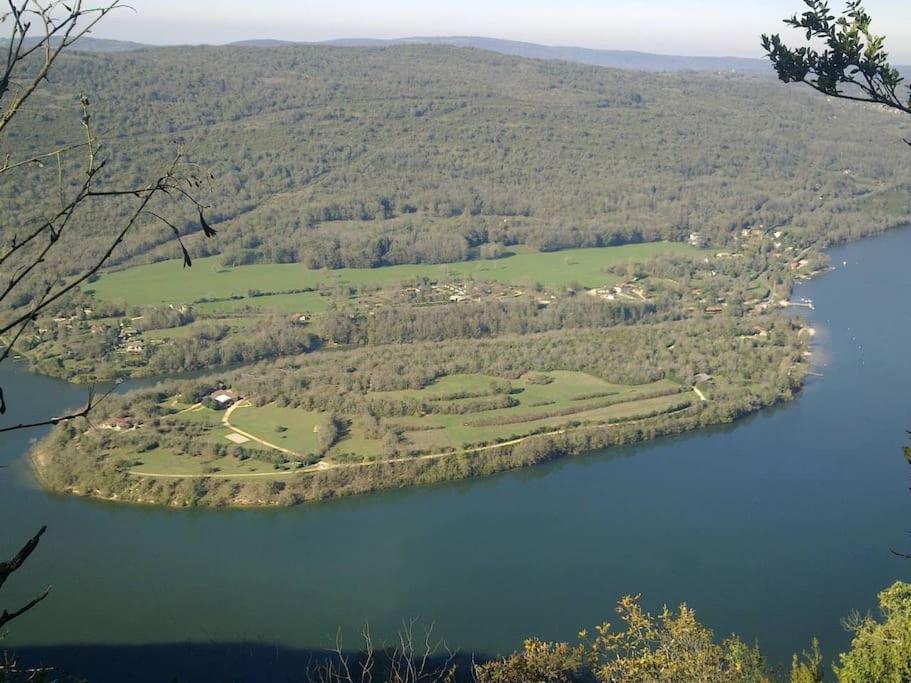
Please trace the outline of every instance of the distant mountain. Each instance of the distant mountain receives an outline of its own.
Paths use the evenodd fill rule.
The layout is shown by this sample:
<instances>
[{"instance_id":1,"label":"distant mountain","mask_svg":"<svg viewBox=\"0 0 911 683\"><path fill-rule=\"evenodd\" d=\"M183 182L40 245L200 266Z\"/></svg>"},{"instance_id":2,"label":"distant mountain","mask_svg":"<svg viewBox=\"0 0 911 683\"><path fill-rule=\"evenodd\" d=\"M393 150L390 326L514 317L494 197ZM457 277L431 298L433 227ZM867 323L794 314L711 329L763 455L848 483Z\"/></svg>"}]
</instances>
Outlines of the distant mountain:
<instances>
[{"instance_id":1,"label":"distant mountain","mask_svg":"<svg viewBox=\"0 0 911 683\"><path fill-rule=\"evenodd\" d=\"M94 38L86 36L78 40L71 48L80 51L102 53L125 52L148 48L153 46L127 41L114 40ZM25 48L33 46L38 43L38 38L27 38L24 43ZM9 38L2 38L0 41L0 47L6 47L9 43ZM59 44L59 40L53 39L51 44L55 45Z\"/></svg>"},{"instance_id":2,"label":"distant mountain","mask_svg":"<svg viewBox=\"0 0 911 683\"><path fill-rule=\"evenodd\" d=\"M558 60L622 69L652 72L673 71L734 71L742 73L771 73L771 68L767 60L732 57L704 57L663 55L632 51L591 49L567 46L551 46L492 38L451 36L453 37L414 37L390 40L362 39L346 39L327 41L323 44L351 47L379 47L387 45L414 44L440 44L493 51L506 55L537 59Z\"/></svg>"},{"instance_id":3,"label":"distant mountain","mask_svg":"<svg viewBox=\"0 0 911 683\"><path fill-rule=\"evenodd\" d=\"M268 48L302 44L297 42L272 39L251 39L247 40L238 41L227 44L230 46L247 47L255 47Z\"/></svg>"},{"instance_id":4,"label":"distant mountain","mask_svg":"<svg viewBox=\"0 0 911 683\"><path fill-rule=\"evenodd\" d=\"M74 46L75 49L93 52L123 52L149 48L154 46L134 42L86 37L82 37Z\"/></svg>"},{"instance_id":5,"label":"distant mountain","mask_svg":"<svg viewBox=\"0 0 911 683\"><path fill-rule=\"evenodd\" d=\"M255 39L233 42L230 46L265 48L310 44L357 48L380 48L389 46L413 44L429 44L481 49L507 55L534 59L557 60L628 70L648 72L689 71L712 72L731 71L750 74L771 74L771 68L767 60L735 57L712 57L665 55L633 51L592 49L567 46L553 46L483 37L434 37L430 36L393 39L349 38L310 43L270 39ZM75 50L103 53L123 52L160 47L135 42L84 37L75 46ZM911 66L899 66L900 71L907 77L911 77ZM0 47L9 41L0 39Z\"/></svg>"}]
</instances>

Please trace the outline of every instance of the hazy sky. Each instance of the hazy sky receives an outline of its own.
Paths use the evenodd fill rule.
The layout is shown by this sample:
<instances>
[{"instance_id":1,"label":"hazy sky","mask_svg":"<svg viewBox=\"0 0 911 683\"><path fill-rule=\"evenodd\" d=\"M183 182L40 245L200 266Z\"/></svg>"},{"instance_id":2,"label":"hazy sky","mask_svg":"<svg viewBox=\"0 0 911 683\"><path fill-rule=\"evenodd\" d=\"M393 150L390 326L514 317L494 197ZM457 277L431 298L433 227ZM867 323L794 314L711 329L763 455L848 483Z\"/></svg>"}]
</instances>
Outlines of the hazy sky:
<instances>
[{"instance_id":1,"label":"hazy sky","mask_svg":"<svg viewBox=\"0 0 911 683\"><path fill-rule=\"evenodd\" d=\"M479 35L542 43L698 55L759 56L758 33L779 30L782 18L804 8L801 0L524 0L254 0L130 0L137 11L123 10L96 31L96 36L160 44L183 43L220 43L252 38L316 41L344 37L369 37L386 38L425 35ZM867 8L875 18L877 31L886 34L893 60L911 64L911 0L867 0ZM833 0L832 7L841 7L841 0Z\"/></svg>"}]
</instances>

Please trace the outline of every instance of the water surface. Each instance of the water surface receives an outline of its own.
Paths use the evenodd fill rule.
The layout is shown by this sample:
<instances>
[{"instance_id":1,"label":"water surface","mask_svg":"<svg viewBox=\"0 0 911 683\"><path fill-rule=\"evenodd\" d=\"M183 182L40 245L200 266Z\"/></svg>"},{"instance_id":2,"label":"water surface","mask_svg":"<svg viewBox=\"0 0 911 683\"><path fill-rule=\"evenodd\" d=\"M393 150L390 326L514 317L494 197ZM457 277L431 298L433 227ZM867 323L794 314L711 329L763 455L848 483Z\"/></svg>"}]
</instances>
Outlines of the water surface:
<instances>
[{"instance_id":1,"label":"water surface","mask_svg":"<svg viewBox=\"0 0 911 683\"><path fill-rule=\"evenodd\" d=\"M895 559L888 549L911 545L911 493L901 449L911 424L911 310L904 299L911 288L911 229L833 251L835 271L797 290L816 302L817 371L798 400L727 427L606 452L482 480L366 496L325 504L270 511L171 510L113 505L51 495L36 488L21 457L32 435L18 434L4 441L0 461L13 466L0 474L0 550L6 555L42 523L50 530L25 572L4 589L3 605L53 583L53 596L37 611L16 623L6 645L24 648L27 658L60 662L97 680L139 679L136 661L149 681L200 675L199 661L234 672L256 660L246 673L299 671L295 654L334 644L338 627L350 634L368 620L376 636L390 635L405 619L420 618L453 647L492 652L509 652L531 633L549 639L571 639L579 628L610 618L618 597L641 592L650 608L687 601L721 636L734 631L760 644L771 659L783 662L817 635L830 655L850 643L838 621L852 610L873 608L877 592L898 578L911 578L911 563ZM54 413L83 399L83 390L5 365L0 382L14 404L5 421Z\"/></svg>"}]
</instances>

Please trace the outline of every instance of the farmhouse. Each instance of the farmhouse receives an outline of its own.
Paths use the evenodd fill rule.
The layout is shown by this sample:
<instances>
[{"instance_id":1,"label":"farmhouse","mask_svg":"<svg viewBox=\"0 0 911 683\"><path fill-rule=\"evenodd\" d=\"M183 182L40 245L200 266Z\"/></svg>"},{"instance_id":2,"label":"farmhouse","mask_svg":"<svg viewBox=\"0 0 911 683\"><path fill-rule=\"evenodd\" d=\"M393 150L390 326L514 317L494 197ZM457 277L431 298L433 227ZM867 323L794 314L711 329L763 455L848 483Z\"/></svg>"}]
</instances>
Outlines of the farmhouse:
<instances>
[{"instance_id":1,"label":"farmhouse","mask_svg":"<svg viewBox=\"0 0 911 683\"><path fill-rule=\"evenodd\" d=\"M138 426L133 418L127 417L111 417L100 425L100 429L107 429L117 431L126 431L134 429Z\"/></svg>"},{"instance_id":2,"label":"farmhouse","mask_svg":"<svg viewBox=\"0 0 911 683\"><path fill-rule=\"evenodd\" d=\"M229 390L222 389L214 392L210 396L210 398L221 407L226 408L232 405L238 401L240 397L237 393Z\"/></svg>"}]
</instances>

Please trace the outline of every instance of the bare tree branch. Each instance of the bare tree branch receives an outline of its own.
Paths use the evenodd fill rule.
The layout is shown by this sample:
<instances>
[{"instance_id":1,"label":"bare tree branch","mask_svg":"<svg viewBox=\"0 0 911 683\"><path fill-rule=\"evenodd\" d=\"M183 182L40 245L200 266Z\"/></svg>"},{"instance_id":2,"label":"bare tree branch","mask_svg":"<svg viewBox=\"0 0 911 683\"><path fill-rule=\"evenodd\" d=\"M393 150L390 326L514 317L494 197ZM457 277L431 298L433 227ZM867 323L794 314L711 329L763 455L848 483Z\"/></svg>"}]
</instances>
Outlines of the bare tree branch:
<instances>
[{"instance_id":1,"label":"bare tree branch","mask_svg":"<svg viewBox=\"0 0 911 683\"><path fill-rule=\"evenodd\" d=\"M38 546L42 537L46 531L46 527L42 527L37 534L30 539L10 561L0 563L0 587L2 587L10 576L22 567L23 565L34 552Z\"/></svg>"},{"instance_id":2,"label":"bare tree branch","mask_svg":"<svg viewBox=\"0 0 911 683\"><path fill-rule=\"evenodd\" d=\"M23 615L45 600L49 595L51 591L51 587L47 587L43 593L20 608L10 613L5 608L0 617L0 628L2 628L15 619Z\"/></svg>"}]
</instances>

